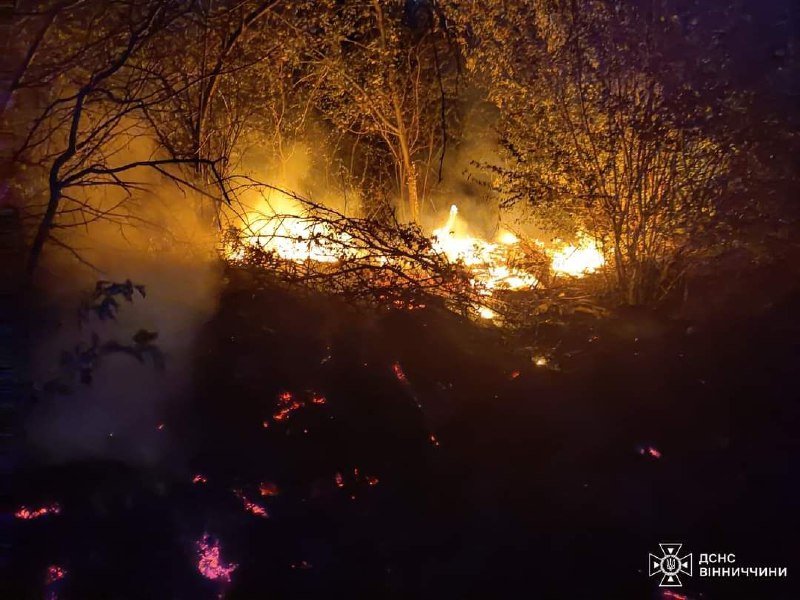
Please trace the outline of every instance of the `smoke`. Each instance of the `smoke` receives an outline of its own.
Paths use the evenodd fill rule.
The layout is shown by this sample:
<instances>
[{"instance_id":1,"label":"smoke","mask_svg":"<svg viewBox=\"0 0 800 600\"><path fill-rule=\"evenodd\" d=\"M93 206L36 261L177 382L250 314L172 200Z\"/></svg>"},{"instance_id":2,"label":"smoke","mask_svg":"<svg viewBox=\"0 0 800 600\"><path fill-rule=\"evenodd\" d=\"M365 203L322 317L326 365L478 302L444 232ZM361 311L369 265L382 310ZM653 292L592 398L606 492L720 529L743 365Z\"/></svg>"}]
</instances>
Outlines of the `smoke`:
<instances>
[{"instance_id":1,"label":"smoke","mask_svg":"<svg viewBox=\"0 0 800 600\"><path fill-rule=\"evenodd\" d=\"M137 188L120 208L115 208L122 199L119 189L94 189L82 199L109 212L109 217L86 225L57 230L60 241L74 252L49 244L41 268L40 286L48 295L40 330L35 341L34 379L39 388L62 375L59 357L97 334L102 341L114 340L125 345L139 329L158 332L158 345L167 358L164 372L123 353L104 356L95 369L92 385L75 383L72 394L41 393L28 422L29 437L44 456L61 460L102 456L149 463L159 460L169 448L170 424L165 418L174 402L186 401L198 333L215 312L222 283L222 264L218 256L219 232L214 220L218 215L224 225L240 226L273 214L301 214L302 208L290 194L258 186L239 193L233 206L221 209L198 194L179 189L155 172L136 172ZM497 109L475 98L464 116L457 138L462 141L447 148L440 170L435 159L423 182L422 228L428 232L445 224L452 204L459 207L458 232L491 240L502 229L530 233L530 226L515 214L499 210L499 197L492 187L491 172L480 165L503 164L496 133ZM359 212L361 198L331 166L335 151L330 142L330 131L316 123L299 139L286 141L278 152L272 144L249 143L238 149L233 171L351 215ZM76 311L99 279L122 282L128 279L146 286L148 297L122 303L116 320L103 322L92 316L89 322L79 323ZM141 140L125 144L126 161L153 155L153 146Z\"/></svg>"},{"instance_id":2,"label":"smoke","mask_svg":"<svg viewBox=\"0 0 800 600\"><path fill-rule=\"evenodd\" d=\"M535 239L545 239L546 235L541 224L536 222L529 207L519 204L501 209L502 194L497 189L496 175L490 167L505 167L506 161L502 153L497 128L499 113L497 107L484 101L474 91L470 97L458 136L458 144L448 147L441 165L441 179L439 179L438 163L434 165L436 173L428 179L423 219L423 225L427 231L442 227L447 220L451 205L457 205L459 217L455 225L455 233L493 240L501 231L509 231Z\"/></svg>"},{"instance_id":3,"label":"smoke","mask_svg":"<svg viewBox=\"0 0 800 600\"><path fill-rule=\"evenodd\" d=\"M360 192L333 174L329 157L334 153L328 142L328 136L317 127L310 126L303 139L286 140L278 153L273 146L252 144L244 148L236 162L236 174L269 186L254 186L250 189L239 192L232 206L224 209L222 216L226 224L236 227L253 224L253 220L267 218L273 215L302 215L305 208L292 195L329 207L347 215L357 214L360 206Z\"/></svg>"},{"instance_id":4,"label":"smoke","mask_svg":"<svg viewBox=\"0 0 800 600\"><path fill-rule=\"evenodd\" d=\"M503 152L498 133L499 108L483 100L478 92L467 93L467 106L458 135L459 143L447 149L441 171L441 181L437 176L430 181L425 199L424 226L428 232L446 223L451 204L457 204L459 217L456 223L455 233L493 240L503 231L510 231L519 236L540 241L551 247L558 247L561 237L572 239L574 232L570 226L553 228L552 219L544 219L542 211L532 210L531 204L521 200L510 206L501 206L504 196L498 189L497 174L492 167L507 168L509 164Z\"/></svg>"},{"instance_id":5,"label":"smoke","mask_svg":"<svg viewBox=\"0 0 800 600\"><path fill-rule=\"evenodd\" d=\"M218 233L200 206L209 202L195 195L188 195L150 173L137 173L137 180L147 184L125 203L124 224L105 220L61 231L59 239L79 254L80 261L72 253L52 244L47 246L37 285L45 297L34 337L33 379L38 390L36 403L27 421L27 437L43 459L57 461L102 457L147 464L160 460L170 448L169 408L185 400L190 387L192 358L201 327L212 317L217 307L223 270L215 251ZM134 334L142 329L159 333L155 342L165 357L165 369L158 370L148 356L143 363L123 352L104 355L96 363L91 384L81 383L60 365L62 352L72 352L79 343L89 344L93 333L103 342L112 340L129 345ZM99 280L122 282L128 279L146 286L146 299L135 295L132 303L118 297L120 305L116 320L100 320L94 313L80 321L77 311ZM46 383L64 380L73 390L67 394L45 391ZM118 199L93 193L91 200L95 205Z\"/></svg>"}]
</instances>

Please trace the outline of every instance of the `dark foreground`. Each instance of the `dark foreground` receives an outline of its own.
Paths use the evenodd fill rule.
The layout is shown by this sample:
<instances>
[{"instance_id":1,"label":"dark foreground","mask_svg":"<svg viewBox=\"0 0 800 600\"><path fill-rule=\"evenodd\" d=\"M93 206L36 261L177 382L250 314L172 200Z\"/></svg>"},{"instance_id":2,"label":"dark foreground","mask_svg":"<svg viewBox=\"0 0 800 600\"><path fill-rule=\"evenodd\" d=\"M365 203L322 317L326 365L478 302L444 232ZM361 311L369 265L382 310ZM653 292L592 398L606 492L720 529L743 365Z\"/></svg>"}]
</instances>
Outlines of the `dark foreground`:
<instances>
[{"instance_id":1,"label":"dark foreground","mask_svg":"<svg viewBox=\"0 0 800 600\"><path fill-rule=\"evenodd\" d=\"M800 364L800 300L784 301L760 317L690 328L688 323L658 324L638 316L544 331L540 348L521 349L432 309L365 319L333 307L243 288L229 291L197 350L194 395L176 402L164 425L174 448L173 456L155 469L102 461L27 467L16 475L11 506L58 501L61 513L31 520L13 520L14 544L10 598L180 598L361 598L661 598L656 578L647 578L647 557L662 542L681 542L697 559L700 552L736 553L738 566L788 566L788 578L685 579L679 593L691 598L798 598L800 411L796 382ZM205 579L198 570L197 542L206 533L220 543L222 564L237 563L229 583ZM280 418L279 396L284 391L303 404ZM47 567L63 567L64 578L44 586ZM269 518L245 510L246 500L266 509ZM543 366L531 361L557 345Z\"/></svg>"}]
</instances>

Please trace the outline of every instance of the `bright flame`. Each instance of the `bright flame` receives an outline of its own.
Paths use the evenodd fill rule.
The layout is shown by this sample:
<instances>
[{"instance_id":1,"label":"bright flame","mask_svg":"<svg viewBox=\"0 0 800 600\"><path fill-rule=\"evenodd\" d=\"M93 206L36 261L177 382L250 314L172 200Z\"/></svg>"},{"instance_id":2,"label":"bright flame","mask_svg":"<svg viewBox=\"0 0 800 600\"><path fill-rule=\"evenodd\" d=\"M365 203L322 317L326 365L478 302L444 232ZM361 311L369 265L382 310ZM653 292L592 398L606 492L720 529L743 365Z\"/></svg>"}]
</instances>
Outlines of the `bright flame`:
<instances>
[{"instance_id":1,"label":"bright flame","mask_svg":"<svg viewBox=\"0 0 800 600\"><path fill-rule=\"evenodd\" d=\"M455 230L458 209L456 205L451 205L448 219L444 226L433 230L433 248L447 257L450 262L461 262L473 272L473 281L481 285L489 294L493 290L500 289L521 290L535 287L538 283L537 278L528 272L509 266L508 246L512 246L519 241L511 232L503 232L499 237L498 244L464 234L457 234Z\"/></svg>"},{"instance_id":2,"label":"bright flame","mask_svg":"<svg viewBox=\"0 0 800 600\"><path fill-rule=\"evenodd\" d=\"M489 308L484 306L478 306L478 315L483 319L493 319L498 316L496 312Z\"/></svg>"},{"instance_id":3,"label":"bright flame","mask_svg":"<svg viewBox=\"0 0 800 600\"><path fill-rule=\"evenodd\" d=\"M498 242L504 245L513 245L519 242L519 238L511 232L507 231L502 231L498 236Z\"/></svg>"},{"instance_id":4,"label":"bright flame","mask_svg":"<svg viewBox=\"0 0 800 600\"><path fill-rule=\"evenodd\" d=\"M322 263L335 263L352 251L349 244L351 237L316 219L301 216L305 213L299 203L287 193L276 190L272 190L253 199L253 203L244 214L227 213L237 224L242 245L256 247L275 253L281 259L297 262L312 261ZM244 256L241 247L228 247L226 251L227 258L234 261L242 260Z\"/></svg>"},{"instance_id":5,"label":"bright flame","mask_svg":"<svg viewBox=\"0 0 800 600\"><path fill-rule=\"evenodd\" d=\"M298 204L288 196L280 195L274 202L262 197L261 210L248 212L242 219L241 231L243 244L265 249L288 261L300 262L335 263L345 258L359 254L351 236L315 219L299 216ZM459 221L458 206L452 204L445 225L433 230L431 238L433 249L453 263L460 263L469 270L472 282L480 294L488 296L499 290L525 290L537 287L540 283L534 274L513 265L512 256L522 254L519 237L507 229L499 232L494 242L470 235L466 225ZM605 262L603 254L595 241L581 234L576 245L566 245L556 250L547 250L541 240L528 240L550 256L553 274L581 277L602 267ZM490 308L475 306L478 316L484 319L492 319L497 316ZM230 248L227 257L235 261L243 258L241 249ZM274 416L275 420L283 420L295 407L281 407L282 411ZM381 256L376 258L380 264L386 264L391 259Z\"/></svg>"},{"instance_id":6,"label":"bright flame","mask_svg":"<svg viewBox=\"0 0 800 600\"><path fill-rule=\"evenodd\" d=\"M302 263L307 260L324 263L334 263L339 261L350 239L346 234L334 232L326 224L293 215L267 216L257 213L250 213L245 216L244 236L243 240L247 245L258 246L274 252L283 259Z\"/></svg>"},{"instance_id":7,"label":"bright flame","mask_svg":"<svg viewBox=\"0 0 800 600\"><path fill-rule=\"evenodd\" d=\"M568 245L553 254L551 268L555 274L564 274L576 277L581 277L586 274L594 272L603 266L605 262L603 254L598 247L595 241L585 236L579 236L578 246Z\"/></svg>"}]
</instances>

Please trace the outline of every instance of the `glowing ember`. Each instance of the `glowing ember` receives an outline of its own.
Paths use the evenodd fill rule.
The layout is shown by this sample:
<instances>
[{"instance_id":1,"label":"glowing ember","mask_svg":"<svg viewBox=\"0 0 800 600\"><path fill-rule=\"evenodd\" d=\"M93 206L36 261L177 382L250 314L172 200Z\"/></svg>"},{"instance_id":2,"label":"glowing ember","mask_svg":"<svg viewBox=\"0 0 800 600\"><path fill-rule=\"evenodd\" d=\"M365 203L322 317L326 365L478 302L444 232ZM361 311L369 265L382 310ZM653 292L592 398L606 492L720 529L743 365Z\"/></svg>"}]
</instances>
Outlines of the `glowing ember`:
<instances>
[{"instance_id":1,"label":"glowing ember","mask_svg":"<svg viewBox=\"0 0 800 600\"><path fill-rule=\"evenodd\" d=\"M392 366L395 376L400 382L405 384L409 382L399 362L395 362Z\"/></svg>"},{"instance_id":2,"label":"glowing ember","mask_svg":"<svg viewBox=\"0 0 800 600\"><path fill-rule=\"evenodd\" d=\"M541 367L547 366L548 362L548 359L544 356L537 356L533 358L533 361L536 366Z\"/></svg>"},{"instance_id":3,"label":"glowing ember","mask_svg":"<svg viewBox=\"0 0 800 600\"><path fill-rule=\"evenodd\" d=\"M323 394L311 391L306 391L303 395L303 399L298 398L298 396L288 391L282 391L277 398L277 410L273 413L272 418L275 422L281 422L286 421L297 411L305 407L314 405L319 406L327 404L328 400ZM269 428L270 424L268 420L262 420L262 428Z\"/></svg>"},{"instance_id":4,"label":"glowing ember","mask_svg":"<svg viewBox=\"0 0 800 600\"><path fill-rule=\"evenodd\" d=\"M203 484L207 483L207 479L204 475L200 474L196 474L193 478L192 482L195 484Z\"/></svg>"},{"instance_id":5,"label":"glowing ember","mask_svg":"<svg viewBox=\"0 0 800 600\"><path fill-rule=\"evenodd\" d=\"M241 501L246 511L261 518L268 518L269 515L266 509L262 506L248 499L241 490L233 490L234 495Z\"/></svg>"},{"instance_id":6,"label":"glowing ember","mask_svg":"<svg viewBox=\"0 0 800 600\"><path fill-rule=\"evenodd\" d=\"M66 569L58 565L50 565L47 569L45 576L45 585L50 585L58 581L63 579L68 573Z\"/></svg>"},{"instance_id":7,"label":"glowing ember","mask_svg":"<svg viewBox=\"0 0 800 600\"><path fill-rule=\"evenodd\" d=\"M277 485L271 482L261 482L259 488L260 496L271 497L279 495L279 489Z\"/></svg>"},{"instance_id":8,"label":"glowing ember","mask_svg":"<svg viewBox=\"0 0 800 600\"><path fill-rule=\"evenodd\" d=\"M293 412L297 411L305 405L302 401L297 400L290 392L282 392L278 397L278 410L273 415L273 419L276 421L283 421L289 418Z\"/></svg>"},{"instance_id":9,"label":"glowing ember","mask_svg":"<svg viewBox=\"0 0 800 600\"><path fill-rule=\"evenodd\" d=\"M47 515L59 515L62 509L58 503L51 503L53 504L46 505L36 508L30 508L23 505L14 513L15 517L22 520L31 520L46 516Z\"/></svg>"},{"instance_id":10,"label":"glowing ember","mask_svg":"<svg viewBox=\"0 0 800 600\"><path fill-rule=\"evenodd\" d=\"M436 436L432 433L429 436L429 440L435 447L439 447L441 445L440 444Z\"/></svg>"},{"instance_id":11,"label":"glowing ember","mask_svg":"<svg viewBox=\"0 0 800 600\"><path fill-rule=\"evenodd\" d=\"M645 454L645 453L650 456L656 459L660 459L662 457L662 453L659 450L652 446L649 446L643 449L642 449L640 453Z\"/></svg>"},{"instance_id":12,"label":"glowing ember","mask_svg":"<svg viewBox=\"0 0 800 600\"><path fill-rule=\"evenodd\" d=\"M380 479L376 476L366 474L362 474L357 467L353 469L352 478L346 479L344 474L341 472L337 472L334 476L334 480L336 487L341 489L347 487L352 491L353 488L357 486L362 486L365 484L369 487L374 487L379 483ZM351 499L355 499L356 495L351 492Z\"/></svg>"},{"instance_id":13,"label":"glowing ember","mask_svg":"<svg viewBox=\"0 0 800 600\"><path fill-rule=\"evenodd\" d=\"M579 236L578 246L568 245L553 254L551 266L554 273L568 275L575 277L581 277L586 274L593 273L604 265L605 261L603 254L598 247L595 241L585 236Z\"/></svg>"},{"instance_id":14,"label":"glowing ember","mask_svg":"<svg viewBox=\"0 0 800 600\"><path fill-rule=\"evenodd\" d=\"M226 563L222 560L220 546L218 540L212 540L207 532L196 544L199 559L197 565L198 570L205 578L215 581L230 582L232 573L239 567L234 563Z\"/></svg>"}]
</instances>

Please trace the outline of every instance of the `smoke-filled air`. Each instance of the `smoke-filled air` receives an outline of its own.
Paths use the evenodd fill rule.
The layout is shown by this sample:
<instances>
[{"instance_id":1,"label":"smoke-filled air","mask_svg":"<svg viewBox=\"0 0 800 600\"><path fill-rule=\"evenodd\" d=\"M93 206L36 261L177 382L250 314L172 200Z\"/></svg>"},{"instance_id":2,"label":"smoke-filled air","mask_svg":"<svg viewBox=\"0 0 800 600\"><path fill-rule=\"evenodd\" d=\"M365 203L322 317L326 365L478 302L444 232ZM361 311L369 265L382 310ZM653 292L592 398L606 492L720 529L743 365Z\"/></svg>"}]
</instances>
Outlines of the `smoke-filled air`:
<instances>
[{"instance_id":1,"label":"smoke-filled air","mask_svg":"<svg viewBox=\"0 0 800 600\"><path fill-rule=\"evenodd\" d=\"M798 165L800 130L797 8L790 1L550 0L19 0L0 10L7 41L0 85L0 398L7 426L9 543L2 558L14 573L9 598L311 598L335 595L374 598L551 597L626 597L695 600L740 594L739 579L691 558L735 555L751 597L792 597L786 573L797 523L798 409L790 391L799 365Z\"/></svg>"}]
</instances>

